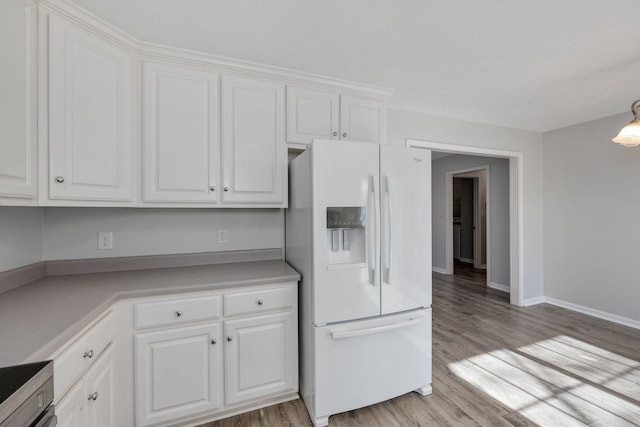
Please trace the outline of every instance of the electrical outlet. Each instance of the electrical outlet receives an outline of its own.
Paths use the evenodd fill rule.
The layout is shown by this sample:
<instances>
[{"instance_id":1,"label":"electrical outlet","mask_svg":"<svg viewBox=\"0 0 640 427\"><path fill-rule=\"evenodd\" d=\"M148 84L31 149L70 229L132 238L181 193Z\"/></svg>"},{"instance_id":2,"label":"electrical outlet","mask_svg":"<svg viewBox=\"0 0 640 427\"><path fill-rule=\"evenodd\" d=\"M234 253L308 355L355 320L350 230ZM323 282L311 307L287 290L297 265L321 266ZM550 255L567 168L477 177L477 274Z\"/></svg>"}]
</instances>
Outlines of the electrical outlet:
<instances>
[{"instance_id":1,"label":"electrical outlet","mask_svg":"<svg viewBox=\"0 0 640 427\"><path fill-rule=\"evenodd\" d=\"M219 229L218 232L218 243L220 244L224 244L228 243L228 237L227 230L225 229Z\"/></svg>"},{"instance_id":2,"label":"electrical outlet","mask_svg":"<svg viewBox=\"0 0 640 427\"><path fill-rule=\"evenodd\" d=\"M109 250L113 249L113 233L111 232L98 232L98 249L101 250Z\"/></svg>"}]
</instances>

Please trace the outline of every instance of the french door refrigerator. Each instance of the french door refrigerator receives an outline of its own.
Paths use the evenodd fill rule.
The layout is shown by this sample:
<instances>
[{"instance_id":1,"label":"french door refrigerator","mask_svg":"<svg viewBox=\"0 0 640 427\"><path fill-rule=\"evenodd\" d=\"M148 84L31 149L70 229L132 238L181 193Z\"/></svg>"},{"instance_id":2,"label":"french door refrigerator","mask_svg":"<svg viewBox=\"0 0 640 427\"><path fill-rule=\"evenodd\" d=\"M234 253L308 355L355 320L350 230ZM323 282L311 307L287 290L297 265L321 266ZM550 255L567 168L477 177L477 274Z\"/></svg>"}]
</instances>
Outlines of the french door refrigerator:
<instances>
[{"instance_id":1,"label":"french door refrigerator","mask_svg":"<svg viewBox=\"0 0 640 427\"><path fill-rule=\"evenodd\" d=\"M286 215L286 260L302 274L300 293L300 390L312 420L316 426L326 426L330 415L377 403L412 391L428 395L431 390L431 158L428 150L354 142L315 140L308 149L292 161L290 167L290 200Z\"/></svg>"}]
</instances>

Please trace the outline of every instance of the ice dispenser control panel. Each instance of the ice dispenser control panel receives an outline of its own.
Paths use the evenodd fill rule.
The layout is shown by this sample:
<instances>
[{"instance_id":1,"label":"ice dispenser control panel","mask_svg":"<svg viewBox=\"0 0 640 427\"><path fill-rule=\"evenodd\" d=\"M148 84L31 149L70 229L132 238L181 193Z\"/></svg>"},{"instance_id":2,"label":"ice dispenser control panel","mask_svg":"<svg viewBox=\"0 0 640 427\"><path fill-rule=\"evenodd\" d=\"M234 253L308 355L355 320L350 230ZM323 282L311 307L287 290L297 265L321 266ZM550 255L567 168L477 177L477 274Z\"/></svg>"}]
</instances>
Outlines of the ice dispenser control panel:
<instances>
[{"instance_id":1,"label":"ice dispenser control panel","mask_svg":"<svg viewBox=\"0 0 640 427\"><path fill-rule=\"evenodd\" d=\"M340 264L363 263L365 259L365 251L366 207L327 207L327 243L329 259L329 264Z\"/></svg>"}]
</instances>

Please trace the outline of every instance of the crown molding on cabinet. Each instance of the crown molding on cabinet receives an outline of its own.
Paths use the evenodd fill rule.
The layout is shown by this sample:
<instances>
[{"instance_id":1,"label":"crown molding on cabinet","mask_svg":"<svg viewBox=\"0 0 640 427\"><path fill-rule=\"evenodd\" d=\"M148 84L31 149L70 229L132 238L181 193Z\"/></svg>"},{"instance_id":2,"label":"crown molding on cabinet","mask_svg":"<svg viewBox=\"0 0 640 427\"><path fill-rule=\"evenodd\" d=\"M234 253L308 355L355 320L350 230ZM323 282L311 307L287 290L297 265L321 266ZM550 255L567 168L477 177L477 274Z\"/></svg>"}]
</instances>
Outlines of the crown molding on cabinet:
<instances>
[{"instance_id":1,"label":"crown molding on cabinet","mask_svg":"<svg viewBox=\"0 0 640 427\"><path fill-rule=\"evenodd\" d=\"M111 42L133 54L138 54L139 50L139 42L134 38L119 29L78 6L73 3L66 0L38 0L39 8L43 8L64 18L85 30L90 32Z\"/></svg>"},{"instance_id":2,"label":"crown molding on cabinet","mask_svg":"<svg viewBox=\"0 0 640 427\"><path fill-rule=\"evenodd\" d=\"M393 93L393 89L386 88L304 72L232 58L157 44L137 39L82 8L67 0L38 0L39 5L47 10L62 16L85 29L109 40L134 54L141 60L159 60L178 64L209 68L216 71L250 76L270 80L276 80L286 84L303 85L320 89L338 91L344 94L357 94L361 96L365 94L374 98L389 98Z\"/></svg>"}]
</instances>

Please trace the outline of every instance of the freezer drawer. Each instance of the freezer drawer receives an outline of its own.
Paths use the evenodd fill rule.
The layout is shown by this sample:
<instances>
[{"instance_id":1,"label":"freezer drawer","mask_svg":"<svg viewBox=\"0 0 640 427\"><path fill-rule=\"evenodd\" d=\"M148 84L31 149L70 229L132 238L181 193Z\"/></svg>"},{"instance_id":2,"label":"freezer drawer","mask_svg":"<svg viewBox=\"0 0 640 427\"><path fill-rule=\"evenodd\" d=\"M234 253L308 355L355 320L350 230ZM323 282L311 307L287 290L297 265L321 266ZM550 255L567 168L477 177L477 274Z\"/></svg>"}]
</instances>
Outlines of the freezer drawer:
<instances>
[{"instance_id":1,"label":"freezer drawer","mask_svg":"<svg viewBox=\"0 0 640 427\"><path fill-rule=\"evenodd\" d=\"M330 415L377 403L424 387L428 388L431 383L431 309L423 309L397 315L391 315L379 318L314 328L316 352L315 357L315 370L316 394L310 397L315 402L306 402L309 409L314 412L316 426L324 423L320 420Z\"/></svg>"}]
</instances>

